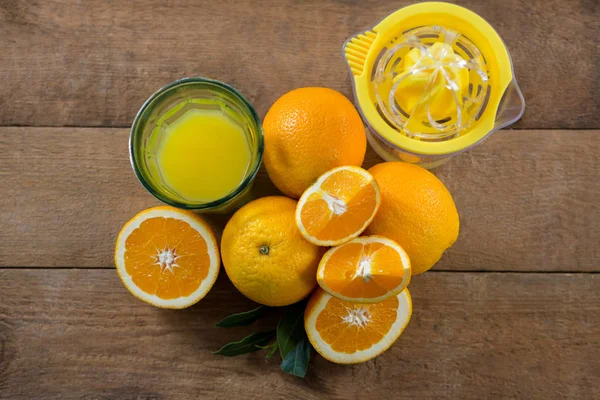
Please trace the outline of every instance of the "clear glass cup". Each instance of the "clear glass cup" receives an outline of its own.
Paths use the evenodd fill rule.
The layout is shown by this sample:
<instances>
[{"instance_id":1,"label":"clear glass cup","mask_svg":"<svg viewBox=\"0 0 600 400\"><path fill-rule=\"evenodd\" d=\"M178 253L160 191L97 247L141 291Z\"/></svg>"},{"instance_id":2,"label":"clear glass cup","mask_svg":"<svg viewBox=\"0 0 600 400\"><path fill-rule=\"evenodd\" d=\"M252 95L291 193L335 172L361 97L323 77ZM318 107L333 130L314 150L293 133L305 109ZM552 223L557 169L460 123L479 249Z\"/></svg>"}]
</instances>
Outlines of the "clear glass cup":
<instances>
[{"instance_id":1,"label":"clear glass cup","mask_svg":"<svg viewBox=\"0 0 600 400\"><path fill-rule=\"evenodd\" d=\"M208 212L225 212L242 203L248 194L262 161L264 147L263 132L259 117L250 103L235 88L218 81L199 77L180 79L165 86L152 95L143 105L136 116L131 129L129 147L131 164L138 179L149 192L164 203L180 208ZM162 177L158 166L156 154L164 129L156 129L157 125L172 122L189 110L194 109L220 110L241 127L246 134L247 141L251 155L251 160L243 180L238 186L224 197L210 202L192 201L184 198L168 186ZM162 117L177 106L181 107L175 114L166 119ZM185 102L184 107L179 106Z\"/></svg>"}]
</instances>

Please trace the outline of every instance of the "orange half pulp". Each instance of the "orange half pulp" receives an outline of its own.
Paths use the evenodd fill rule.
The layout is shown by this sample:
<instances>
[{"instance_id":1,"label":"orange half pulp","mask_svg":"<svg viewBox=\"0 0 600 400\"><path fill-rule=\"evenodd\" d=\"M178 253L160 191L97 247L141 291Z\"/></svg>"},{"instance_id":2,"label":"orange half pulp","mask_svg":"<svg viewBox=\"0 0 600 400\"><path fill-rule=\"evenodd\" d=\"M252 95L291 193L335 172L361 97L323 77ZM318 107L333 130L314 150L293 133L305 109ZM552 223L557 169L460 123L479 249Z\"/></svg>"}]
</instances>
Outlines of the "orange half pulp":
<instances>
[{"instance_id":1,"label":"orange half pulp","mask_svg":"<svg viewBox=\"0 0 600 400\"><path fill-rule=\"evenodd\" d=\"M364 362L377 356L389 348L398 338L407 325L412 314L412 303L408 288L395 296L376 304L362 304L352 303L333 297L321 289L317 289L310 299L306 309L304 318L305 328L310 341L317 352L327 359L335 363L350 364Z\"/></svg>"},{"instance_id":2,"label":"orange half pulp","mask_svg":"<svg viewBox=\"0 0 600 400\"><path fill-rule=\"evenodd\" d=\"M126 223L118 237L115 250L115 264L120 278L129 291L138 298L157 307L166 308L183 308L194 304L206 295L216 280L219 271L220 261L216 240L210 228L202 218L192 212L165 206L145 210Z\"/></svg>"},{"instance_id":3,"label":"orange half pulp","mask_svg":"<svg viewBox=\"0 0 600 400\"><path fill-rule=\"evenodd\" d=\"M407 287L411 276L411 269L409 257L403 249L395 242L390 239L379 236L366 236L357 238L327 251L320 262L317 274L317 280L320 286L331 295L350 302L367 303L376 303L387 299L399 293Z\"/></svg>"},{"instance_id":4,"label":"orange half pulp","mask_svg":"<svg viewBox=\"0 0 600 400\"><path fill-rule=\"evenodd\" d=\"M319 177L317 181L306 190L299 200L296 210L296 222L304 238L314 244L322 246L334 246L345 242L360 235L373 219L381 203L380 191L375 180L365 169L352 166L342 166L331 170Z\"/></svg>"}]
</instances>

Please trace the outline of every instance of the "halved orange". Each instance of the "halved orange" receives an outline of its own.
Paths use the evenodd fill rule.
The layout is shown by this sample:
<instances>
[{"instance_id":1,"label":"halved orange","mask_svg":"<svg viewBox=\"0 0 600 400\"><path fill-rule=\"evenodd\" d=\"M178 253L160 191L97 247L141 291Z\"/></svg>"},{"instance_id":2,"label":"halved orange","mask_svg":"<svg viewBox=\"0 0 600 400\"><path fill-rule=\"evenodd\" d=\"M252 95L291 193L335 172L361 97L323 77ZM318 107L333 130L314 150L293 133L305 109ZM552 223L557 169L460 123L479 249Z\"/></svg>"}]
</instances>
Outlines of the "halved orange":
<instances>
[{"instance_id":1,"label":"halved orange","mask_svg":"<svg viewBox=\"0 0 600 400\"><path fill-rule=\"evenodd\" d=\"M322 289L334 296L347 301L361 303L376 303L387 299L403 291L410 282L411 272L411 266L409 256L398 244L390 239L379 236L358 237L341 245L330 249L326 252L320 262L317 273L317 280Z\"/></svg>"},{"instance_id":2,"label":"halved orange","mask_svg":"<svg viewBox=\"0 0 600 400\"><path fill-rule=\"evenodd\" d=\"M352 364L367 361L379 355L389 348L399 337L407 325L412 315L412 302L408 288L395 296L376 304L361 304L348 302L334 297L318 288L311 297L306 308L304 318L305 329L309 339L315 350L325 358L333 362L343 364Z\"/></svg>"},{"instance_id":3,"label":"halved orange","mask_svg":"<svg viewBox=\"0 0 600 400\"><path fill-rule=\"evenodd\" d=\"M322 246L334 246L345 242L358 236L365 230L376 214L381 203L381 197L377 183L371 174L362 168L351 166L343 166L332 169L321 176L304 192L299 201L296 210L296 223L305 239L314 244Z\"/></svg>"},{"instance_id":4,"label":"halved orange","mask_svg":"<svg viewBox=\"0 0 600 400\"><path fill-rule=\"evenodd\" d=\"M123 283L132 294L139 299L160 308L184 308L194 304L205 296L214 284L220 268L220 258L216 240L209 226L201 217L194 213L167 206L161 206L144 210L124 225L118 236L115 251L115 263L117 271Z\"/></svg>"}]
</instances>

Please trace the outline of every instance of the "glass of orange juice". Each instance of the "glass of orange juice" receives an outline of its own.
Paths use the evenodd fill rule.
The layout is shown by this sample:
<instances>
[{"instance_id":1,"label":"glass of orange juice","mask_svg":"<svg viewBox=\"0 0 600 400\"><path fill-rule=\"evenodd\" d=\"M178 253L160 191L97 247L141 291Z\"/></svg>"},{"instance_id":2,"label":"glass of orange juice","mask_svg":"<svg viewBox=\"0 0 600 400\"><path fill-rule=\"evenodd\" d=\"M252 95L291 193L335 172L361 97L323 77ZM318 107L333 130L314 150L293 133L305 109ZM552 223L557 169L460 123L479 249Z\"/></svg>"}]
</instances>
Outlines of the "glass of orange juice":
<instances>
[{"instance_id":1,"label":"glass of orange juice","mask_svg":"<svg viewBox=\"0 0 600 400\"><path fill-rule=\"evenodd\" d=\"M221 82L204 78L185 78L167 85L152 95L141 108L132 125L130 139L130 156L133 169L143 186L158 199L172 206L202 211L225 211L235 206L249 190L262 161L263 149L263 135L260 121L253 107L237 90Z\"/></svg>"}]
</instances>

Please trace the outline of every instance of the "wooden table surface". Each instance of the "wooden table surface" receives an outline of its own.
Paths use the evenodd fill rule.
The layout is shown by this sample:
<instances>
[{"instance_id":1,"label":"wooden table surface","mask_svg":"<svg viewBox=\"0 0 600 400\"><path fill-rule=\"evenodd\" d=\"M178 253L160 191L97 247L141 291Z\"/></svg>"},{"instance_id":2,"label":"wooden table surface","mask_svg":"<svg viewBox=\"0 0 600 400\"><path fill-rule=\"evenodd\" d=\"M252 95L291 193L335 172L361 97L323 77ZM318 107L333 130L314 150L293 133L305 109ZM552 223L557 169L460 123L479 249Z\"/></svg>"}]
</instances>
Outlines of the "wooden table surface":
<instances>
[{"instance_id":1,"label":"wooden table surface","mask_svg":"<svg viewBox=\"0 0 600 400\"><path fill-rule=\"evenodd\" d=\"M139 210L159 203L136 181L128 160L128 128L142 102L159 87L181 77L203 75L229 82L243 91L263 117L272 102L285 92L300 86L328 86L352 97L349 75L340 53L343 41L411 1L290 0L270 1L117 1L0 0L0 399L172 399L176 398L379 399L600 399L600 107L600 3L596 0L460 0L495 26L509 48L528 109L521 121L435 171L453 194L461 217L461 236L434 269L410 282L415 311L406 332L386 354L359 366L339 366L316 356L304 381L281 373L276 359L266 363L259 353L230 359L210 353L225 343L248 334L253 328L219 329L212 325L227 314L252 308L253 304L235 291L223 272L209 296L187 311L157 310L133 298L120 283L111 261L115 237L122 225ZM257 195L278 193L261 169L255 189ZM365 164L369 166L381 161L370 149ZM210 217L218 230L227 217Z\"/></svg>"}]
</instances>

